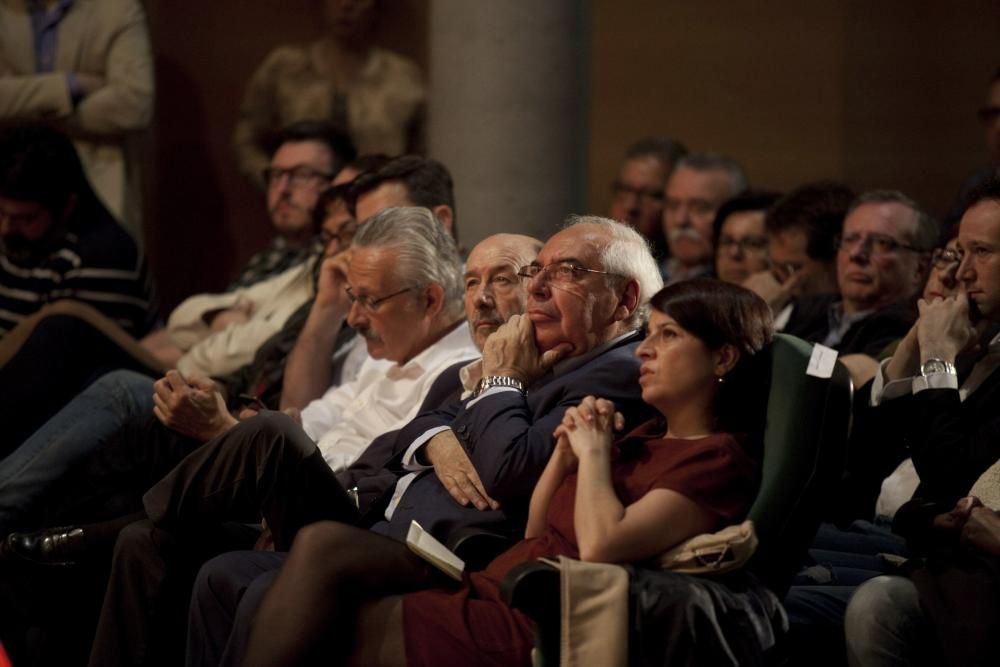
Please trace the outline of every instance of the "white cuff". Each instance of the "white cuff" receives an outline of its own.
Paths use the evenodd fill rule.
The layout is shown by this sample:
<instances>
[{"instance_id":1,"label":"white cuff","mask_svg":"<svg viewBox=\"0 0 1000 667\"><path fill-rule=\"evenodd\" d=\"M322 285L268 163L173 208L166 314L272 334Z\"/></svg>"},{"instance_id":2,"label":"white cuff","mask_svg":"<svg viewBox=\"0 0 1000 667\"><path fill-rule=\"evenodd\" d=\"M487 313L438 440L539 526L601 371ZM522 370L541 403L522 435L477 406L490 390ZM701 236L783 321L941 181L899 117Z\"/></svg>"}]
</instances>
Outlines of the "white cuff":
<instances>
[{"instance_id":1,"label":"white cuff","mask_svg":"<svg viewBox=\"0 0 1000 667\"><path fill-rule=\"evenodd\" d=\"M879 405L883 402L889 400L902 397L910 394L912 389L914 377L908 377L886 382L885 370L891 358L883 360L880 364L879 370L876 374L873 383L870 398L870 405L874 407Z\"/></svg>"},{"instance_id":2,"label":"white cuff","mask_svg":"<svg viewBox=\"0 0 1000 667\"><path fill-rule=\"evenodd\" d=\"M497 394L501 392L514 392L519 394L523 393L514 387L495 386L488 389L477 397L469 401L465 406L466 409L469 409L485 397Z\"/></svg>"},{"instance_id":3,"label":"white cuff","mask_svg":"<svg viewBox=\"0 0 1000 667\"><path fill-rule=\"evenodd\" d=\"M440 433L450 430L450 426L441 426L427 430L417 438L413 442L404 453L402 459L402 467L408 471L417 472L434 467L429 465L425 465L418 462L416 456L418 451L434 436Z\"/></svg>"},{"instance_id":4,"label":"white cuff","mask_svg":"<svg viewBox=\"0 0 1000 667\"><path fill-rule=\"evenodd\" d=\"M958 382L956 374L948 372L941 372L937 373L931 373L926 376L915 376L912 381L912 393L916 394L926 389L951 389L958 390Z\"/></svg>"}]
</instances>

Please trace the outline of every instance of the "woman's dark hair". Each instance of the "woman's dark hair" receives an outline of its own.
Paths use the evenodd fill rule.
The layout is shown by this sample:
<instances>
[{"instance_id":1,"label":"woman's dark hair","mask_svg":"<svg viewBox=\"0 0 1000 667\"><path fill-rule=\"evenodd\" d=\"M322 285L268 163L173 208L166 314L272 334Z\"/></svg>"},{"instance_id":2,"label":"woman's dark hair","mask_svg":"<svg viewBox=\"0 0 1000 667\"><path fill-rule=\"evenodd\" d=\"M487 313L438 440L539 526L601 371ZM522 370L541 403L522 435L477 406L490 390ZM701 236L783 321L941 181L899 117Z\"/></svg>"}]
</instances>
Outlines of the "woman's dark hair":
<instances>
[{"instance_id":1,"label":"woman's dark hair","mask_svg":"<svg viewBox=\"0 0 1000 667\"><path fill-rule=\"evenodd\" d=\"M759 436L762 429L766 406L768 374L760 353L773 338L773 320L770 308L764 300L752 291L739 286L707 278L699 278L671 284L657 292L649 301L654 309L671 317L684 329L702 341L709 349L716 350L727 344L732 345L739 351L739 361L722 381L714 408L716 430Z\"/></svg>"},{"instance_id":2,"label":"woman's dark hair","mask_svg":"<svg viewBox=\"0 0 1000 667\"><path fill-rule=\"evenodd\" d=\"M336 201L342 201L346 204L350 188L350 183L344 183L328 188L320 194L312 213L314 230L317 234L321 231L323 223L327 217L329 207Z\"/></svg>"},{"instance_id":3,"label":"woman's dark hair","mask_svg":"<svg viewBox=\"0 0 1000 667\"><path fill-rule=\"evenodd\" d=\"M723 224L728 217L736 213L747 212L767 212L781 197L780 193L768 191L759 191L749 190L726 201L719 208L713 222L713 236L714 246L718 252L718 243Z\"/></svg>"}]
</instances>

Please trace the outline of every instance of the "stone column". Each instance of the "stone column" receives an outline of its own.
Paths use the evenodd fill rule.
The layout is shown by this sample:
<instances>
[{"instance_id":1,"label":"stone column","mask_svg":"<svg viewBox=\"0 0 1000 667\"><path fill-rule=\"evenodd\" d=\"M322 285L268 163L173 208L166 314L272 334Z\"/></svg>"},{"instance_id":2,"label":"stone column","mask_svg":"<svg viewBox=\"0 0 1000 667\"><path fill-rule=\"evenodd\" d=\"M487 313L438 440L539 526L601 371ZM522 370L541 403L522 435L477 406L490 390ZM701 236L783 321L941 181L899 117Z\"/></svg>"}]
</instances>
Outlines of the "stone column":
<instances>
[{"instance_id":1,"label":"stone column","mask_svg":"<svg viewBox=\"0 0 1000 667\"><path fill-rule=\"evenodd\" d=\"M589 68L589 3L576 0L431 0L429 31L429 83L428 154L449 166L455 181L458 220L461 242L467 249L486 236L501 231L516 231L546 238L569 213L585 213Z\"/></svg>"}]
</instances>

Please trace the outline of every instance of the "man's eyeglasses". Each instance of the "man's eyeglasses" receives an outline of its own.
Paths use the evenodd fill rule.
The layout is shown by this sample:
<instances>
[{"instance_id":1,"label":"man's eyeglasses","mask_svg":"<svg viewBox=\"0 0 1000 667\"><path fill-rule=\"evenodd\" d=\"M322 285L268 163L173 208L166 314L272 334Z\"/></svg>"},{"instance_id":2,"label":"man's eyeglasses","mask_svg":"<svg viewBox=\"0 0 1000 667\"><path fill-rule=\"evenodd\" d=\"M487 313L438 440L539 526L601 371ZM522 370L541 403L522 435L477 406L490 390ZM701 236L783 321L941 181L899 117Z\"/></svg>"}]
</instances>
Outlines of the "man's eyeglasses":
<instances>
[{"instance_id":1,"label":"man's eyeglasses","mask_svg":"<svg viewBox=\"0 0 1000 667\"><path fill-rule=\"evenodd\" d=\"M342 223L334 233L325 229L321 229L319 236L320 245L325 248L331 243L329 242L336 240L340 249L344 249L352 242L353 238L357 231L358 226L353 220Z\"/></svg>"},{"instance_id":2,"label":"man's eyeglasses","mask_svg":"<svg viewBox=\"0 0 1000 667\"><path fill-rule=\"evenodd\" d=\"M964 254L956 249L948 248L936 248L932 254L931 260L934 267L939 270L947 270L961 263Z\"/></svg>"},{"instance_id":3,"label":"man's eyeglasses","mask_svg":"<svg viewBox=\"0 0 1000 667\"><path fill-rule=\"evenodd\" d=\"M924 252L923 250L895 239L890 236L881 234L872 234L864 235L856 233L849 233L838 237L836 245L841 250L849 251L859 246L865 251L877 256L889 255L901 249L916 252Z\"/></svg>"},{"instance_id":4,"label":"man's eyeglasses","mask_svg":"<svg viewBox=\"0 0 1000 667\"><path fill-rule=\"evenodd\" d=\"M548 280L555 284L570 284L575 282L585 273L589 273L613 276L618 274L583 267L568 261L552 263L543 267L537 264L531 264L521 268L517 274L520 278L532 279L541 274L543 280Z\"/></svg>"},{"instance_id":5,"label":"man's eyeglasses","mask_svg":"<svg viewBox=\"0 0 1000 667\"><path fill-rule=\"evenodd\" d=\"M738 239L727 235L723 235L719 237L718 244L719 248L728 250L738 246L742 253L757 255L766 252L767 248L767 236L749 236Z\"/></svg>"},{"instance_id":6,"label":"man's eyeglasses","mask_svg":"<svg viewBox=\"0 0 1000 667\"><path fill-rule=\"evenodd\" d=\"M400 295L416 288L408 287L388 295L381 297L375 298L365 295L363 296L355 295L349 285L345 290L351 303L353 304L357 303L360 307L369 312L373 312L384 302L392 298Z\"/></svg>"},{"instance_id":7,"label":"man's eyeglasses","mask_svg":"<svg viewBox=\"0 0 1000 667\"><path fill-rule=\"evenodd\" d=\"M662 189L656 188L639 188L633 187L619 181L612 182L611 190L613 195L616 199L624 199L625 197L632 196L636 197L640 206L654 206L662 203L664 196Z\"/></svg>"},{"instance_id":8,"label":"man's eyeglasses","mask_svg":"<svg viewBox=\"0 0 1000 667\"><path fill-rule=\"evenodd\" d=\"M312 184L318 181L329 181L334 176L328 173L313 169L307 166L300 165L292 168L268 167L262 171L262 175L265 182L268 186L273 186L287 176L291 185L295 187L300 187Z\"/></svg>"}]
</instances>

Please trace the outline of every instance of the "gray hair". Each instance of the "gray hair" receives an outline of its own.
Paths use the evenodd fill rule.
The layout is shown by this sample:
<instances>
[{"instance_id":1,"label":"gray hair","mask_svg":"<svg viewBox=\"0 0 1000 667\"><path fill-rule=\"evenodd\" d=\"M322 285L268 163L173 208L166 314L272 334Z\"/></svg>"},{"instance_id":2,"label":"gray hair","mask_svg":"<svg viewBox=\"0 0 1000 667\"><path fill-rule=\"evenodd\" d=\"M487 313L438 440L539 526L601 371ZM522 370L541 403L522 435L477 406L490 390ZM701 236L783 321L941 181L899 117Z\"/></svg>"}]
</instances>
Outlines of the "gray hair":
<instances>
[{"instance_id":1,"label":"gray hair","mask_svg":"<svg viewBox=\"0 0 1000 667\"><path fill-rule=\"evenodd\" d=\"M908 208L913 212L915 220L915 226L911 241L916 248L923 252L930 252L937 243L939 235L939 226L935 219L928 213L913 199L898 190L881 189L865 192L855 198L848 208L845 218L861 206L867 204L897 203Z\"/></svg>"},{"instance_id":2,"label":"gray hair","mask_svg":"<svg viewBox=\"0 0 1000 667\"><path fill-rule=\"evenodd\" d=\"M463 295L461 262L455 242L430 210L420 207L399 207L382 210L360 226L352 242L352 247L385 247L396 251L397 255L393 272L399 275L402 281L416 287L425 287L432 284L439 284L444 292L443 316L456 319L463 314Z\"/></svg>"},{"instance_id":3,"label":"gray hair","mask_svg":"<svg viewBox=\"0 0 1000 667\"><path fill-rule=\"evenodd\" d=\"M687 155L681 158L676 165L675 171L684 168L699 172L716 171L724 172L729 178L732 188L729 197L739 194L749 188L749 182L744 169L740 163L729 157L714 153L698 153Z\"/></svg>"},{"instance_id":4,"label":"gray hair","mask_svg":"<svg viewBox=\"0 0 1000 667\"><path fill-rule=\"evenodd\" d=\"M567 218L564 229L580 224L591 224L606 230L610 239L602 251L600 259L603 270L627 280L635 280L639 286L639 305L624 324L637 329L646 323L650 310L649 299L663 287L662 277L647 240L630 226L602 217L589 215L581 216L574 215Z\"/></svg>"}]
</instances>

